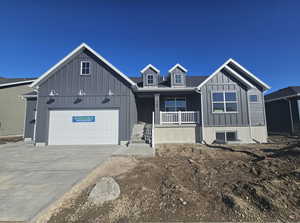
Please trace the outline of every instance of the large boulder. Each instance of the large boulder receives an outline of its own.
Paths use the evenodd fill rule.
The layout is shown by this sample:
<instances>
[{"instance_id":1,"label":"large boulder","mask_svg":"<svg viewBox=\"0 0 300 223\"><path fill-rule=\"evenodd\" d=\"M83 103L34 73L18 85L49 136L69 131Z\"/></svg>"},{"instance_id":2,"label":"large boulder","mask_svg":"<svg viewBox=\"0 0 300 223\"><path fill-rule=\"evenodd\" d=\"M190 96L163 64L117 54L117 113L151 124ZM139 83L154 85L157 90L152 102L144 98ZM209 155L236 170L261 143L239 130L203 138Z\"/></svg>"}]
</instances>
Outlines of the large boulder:
<instances>
[{"instance_id":1,"label":"large boulder","mask_svg":"<svg viewBox=\"0 0 300 223\"><path fill-rule=\"evenodd\" d=\"M105 201L109 201L114 200L118 198L120 194L120 188L117 182L111 177L102 177L96 184L94 188L92 190L89 195L88 200L96 205L102 205Z\"/></svg>"}]
</instances>

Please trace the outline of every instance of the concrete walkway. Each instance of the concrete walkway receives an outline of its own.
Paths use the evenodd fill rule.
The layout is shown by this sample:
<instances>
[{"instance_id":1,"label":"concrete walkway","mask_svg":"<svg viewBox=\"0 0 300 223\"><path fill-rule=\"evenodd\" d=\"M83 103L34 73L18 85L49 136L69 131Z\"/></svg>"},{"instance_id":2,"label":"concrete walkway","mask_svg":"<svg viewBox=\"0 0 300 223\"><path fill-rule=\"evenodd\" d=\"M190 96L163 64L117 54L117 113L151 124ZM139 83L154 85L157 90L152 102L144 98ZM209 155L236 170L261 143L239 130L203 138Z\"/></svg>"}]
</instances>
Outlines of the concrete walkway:
<instances>
[{"instance_id":1,"label":"concrete walkway","mask_svg":"<svg viewBox=\"0 0 300 223\"><path fill-rule=\"evenodd\" d=\"M119 150L115 153L112 155L126 156L130 156L147 157L154 157L155 155L155 149L151 148L149 144L141 144L137 143L135 144L131 144L127 147L123 147L123 148Z\"/></svg>"},{"instance_id":2,"label":"concrete walkway","mask_svg":"<svg viewBox=\"0 0 300 223\"><path fill-rule=\"evenodd\" d=\"M0 145L0 221L26 221L30 219L51 203L60 197L66 192L75 184L81 180L93 169L102 163L114 153L118 153L123 148L120 146L59 146L37 147L28 144L20 143Z\"/></svg>"}]
</instances>

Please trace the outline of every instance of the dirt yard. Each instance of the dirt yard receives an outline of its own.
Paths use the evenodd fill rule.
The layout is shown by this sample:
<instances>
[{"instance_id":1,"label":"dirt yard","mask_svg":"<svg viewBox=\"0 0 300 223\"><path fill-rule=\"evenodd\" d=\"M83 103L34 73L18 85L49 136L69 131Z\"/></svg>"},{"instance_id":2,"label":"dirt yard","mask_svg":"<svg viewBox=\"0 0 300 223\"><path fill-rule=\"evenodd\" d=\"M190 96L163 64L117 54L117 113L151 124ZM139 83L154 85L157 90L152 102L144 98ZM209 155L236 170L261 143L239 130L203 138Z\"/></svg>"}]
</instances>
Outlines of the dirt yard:
<instances>
[{"instance_id":1,"label":"dirt yard","mask_svg":"<svg viewBox=\"0 0 300 223\"><path fill-rule=\"evenodd\" d=\"M299 138L288 138L272 137L272 144L254 145L215 145L211 146L197 145L165 145L158 147L156 158L139 158L137 165L133 169L115 177L121 188L121 196L116 200L97 207L86 203L87 197L93 185L91 185L73 201L71 206L63 209L51 218L49 222L145 222L204 221L290 221L300 221L300 143Z\"/></svg>"}]
</instances>

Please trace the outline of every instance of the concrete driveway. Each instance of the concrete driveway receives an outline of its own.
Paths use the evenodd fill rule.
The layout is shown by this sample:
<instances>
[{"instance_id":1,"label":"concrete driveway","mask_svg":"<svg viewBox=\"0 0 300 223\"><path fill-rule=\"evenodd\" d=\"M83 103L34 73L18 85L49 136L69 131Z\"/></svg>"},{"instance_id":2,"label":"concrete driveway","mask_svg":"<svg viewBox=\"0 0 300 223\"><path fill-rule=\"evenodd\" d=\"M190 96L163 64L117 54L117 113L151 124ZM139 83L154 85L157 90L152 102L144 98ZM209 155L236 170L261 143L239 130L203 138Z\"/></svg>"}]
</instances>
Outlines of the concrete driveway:
<instances>
[{"instance_id":1,"label":"concrete driveway","mask_svg":"<svg viewBox=\"0 0 300 223\"><path fill-rule=\"evenodd\" d=\"M36 147L22 143L18 143L0 146L0 221L25 221L30 219L47 206L65 193L75 184L88 175L89 172L102 163L114 153L122 150L122 146L58 146Z\"/></svg>"}]
</instances>

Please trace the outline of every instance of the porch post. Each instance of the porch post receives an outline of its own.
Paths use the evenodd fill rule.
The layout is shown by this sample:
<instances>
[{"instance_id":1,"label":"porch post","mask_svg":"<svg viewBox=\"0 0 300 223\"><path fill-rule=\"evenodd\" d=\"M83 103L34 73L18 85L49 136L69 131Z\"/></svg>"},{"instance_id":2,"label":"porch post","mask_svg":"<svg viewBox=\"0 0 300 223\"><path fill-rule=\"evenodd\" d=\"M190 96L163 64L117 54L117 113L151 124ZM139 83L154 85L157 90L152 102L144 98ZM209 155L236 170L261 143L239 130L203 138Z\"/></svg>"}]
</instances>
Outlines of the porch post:
<instances>
[{"instance_id":1,"label":"porch post","mask_svg":"<svg viewBox=\"0 0 300 223\"><path fill-rule=\"evenodd\" d=\"M154 94L154 103L155 119L155 124L160 124L160 94Z\"/></svg>"}]
</instances>

